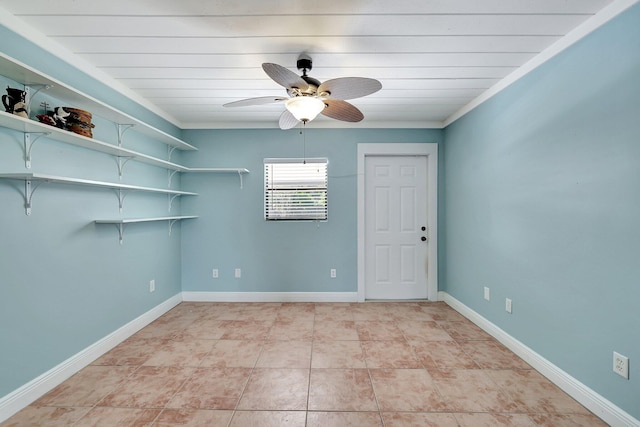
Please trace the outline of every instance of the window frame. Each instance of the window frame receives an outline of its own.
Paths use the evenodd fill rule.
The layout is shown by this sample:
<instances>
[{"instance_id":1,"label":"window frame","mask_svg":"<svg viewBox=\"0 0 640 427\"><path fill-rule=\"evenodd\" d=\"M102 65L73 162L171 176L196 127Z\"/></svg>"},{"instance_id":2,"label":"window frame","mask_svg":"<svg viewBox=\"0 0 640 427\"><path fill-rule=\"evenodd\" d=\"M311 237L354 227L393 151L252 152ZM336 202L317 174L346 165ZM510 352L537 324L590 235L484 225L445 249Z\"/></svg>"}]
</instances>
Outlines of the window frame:
<instances>
[{"instance_id":1,"label":"window frame","mask_svg":"<svg viewBox=\"0 0 640 427\"><path fill-rule=\"evenodd\" d=\"M266 158L263 160L264 184L264 220L277 222L282 221L304 221L323 222L328 221L328 174L329 162L327 158ZM324 176L317 179L315 187L312 179L307 183L308 187L303 184L297 188L291 184L283 183L282 180L274 182L274 170L279 164L292 166L299 165L303 168L305 167L301 165L307 165L322 164L324 168ZM309 204L307 209L300 210L292 209L296 196L291 193L296 191L300 192L319 193L324 203L320 205L320 208L313 208L313 205ZM292 197L283 209L277 209L274 205L274 197L280 193L285 196L283 198ZM318 194L312 194L311 199L318 199ZM282 185L281 189L273 186L277 186ZM296 212L301 214L296 216ZM280 170L278 174L283 173Z\"/></svg>"}]
</instances>

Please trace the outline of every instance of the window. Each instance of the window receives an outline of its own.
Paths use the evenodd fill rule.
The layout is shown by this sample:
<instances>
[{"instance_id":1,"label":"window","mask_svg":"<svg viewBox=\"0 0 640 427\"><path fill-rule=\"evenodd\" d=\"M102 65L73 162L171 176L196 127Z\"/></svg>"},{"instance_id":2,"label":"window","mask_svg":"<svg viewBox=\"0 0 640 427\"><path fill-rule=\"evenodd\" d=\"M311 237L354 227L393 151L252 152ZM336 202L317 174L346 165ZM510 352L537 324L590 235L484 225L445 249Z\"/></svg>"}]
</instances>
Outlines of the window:
<instances>
[{"instance_id":1,"label":"window","mask_svg":"<svg viewBox=\"0 0 640 427\"><path fill-rule=\"evenodd\" d=\"M327 220L328 215L327 200L327 159L264 159L265 203L265 220Z\"/></svg>"}]
</instances>

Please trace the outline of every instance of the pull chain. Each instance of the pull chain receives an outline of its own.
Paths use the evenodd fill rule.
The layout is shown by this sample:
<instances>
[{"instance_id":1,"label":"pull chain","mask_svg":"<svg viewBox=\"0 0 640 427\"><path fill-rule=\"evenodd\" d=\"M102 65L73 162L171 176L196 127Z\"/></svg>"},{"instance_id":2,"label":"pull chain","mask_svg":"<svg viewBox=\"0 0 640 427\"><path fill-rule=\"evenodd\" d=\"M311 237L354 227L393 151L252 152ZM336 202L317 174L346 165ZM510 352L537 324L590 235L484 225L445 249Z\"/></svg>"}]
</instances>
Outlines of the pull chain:
<instances>
[{"instance_id":1,"label":"pull chain","mask_svg":"<svg viewBox=\"0 0 640 427\"><path fill-rule=\"evenodd\" d=\"M303 164L306 164L306 131L305 133L306 125L306 121L302 121L303 125L303 126L300 132L302 134L303 138Z\"/></svg>"}]
</instances>

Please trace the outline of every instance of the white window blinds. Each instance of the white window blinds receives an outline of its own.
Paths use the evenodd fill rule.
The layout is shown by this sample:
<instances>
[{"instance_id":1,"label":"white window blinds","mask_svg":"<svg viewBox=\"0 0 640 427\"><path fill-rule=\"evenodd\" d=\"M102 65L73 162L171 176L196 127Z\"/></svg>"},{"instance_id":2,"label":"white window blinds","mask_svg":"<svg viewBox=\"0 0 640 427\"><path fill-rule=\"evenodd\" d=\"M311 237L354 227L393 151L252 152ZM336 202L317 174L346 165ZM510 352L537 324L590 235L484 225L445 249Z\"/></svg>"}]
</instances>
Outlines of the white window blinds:
<instances>
[{"instance_id":1,"label":"white window blinds","mask_svg":"<svg viewBox=\"0 0 640 427\"><path fill-rule=\"evenodd\" d=\"M327 159L264 159L265 201L265 220L326 220L328 216L327 199Z\"/></svg>"}]
</instances>

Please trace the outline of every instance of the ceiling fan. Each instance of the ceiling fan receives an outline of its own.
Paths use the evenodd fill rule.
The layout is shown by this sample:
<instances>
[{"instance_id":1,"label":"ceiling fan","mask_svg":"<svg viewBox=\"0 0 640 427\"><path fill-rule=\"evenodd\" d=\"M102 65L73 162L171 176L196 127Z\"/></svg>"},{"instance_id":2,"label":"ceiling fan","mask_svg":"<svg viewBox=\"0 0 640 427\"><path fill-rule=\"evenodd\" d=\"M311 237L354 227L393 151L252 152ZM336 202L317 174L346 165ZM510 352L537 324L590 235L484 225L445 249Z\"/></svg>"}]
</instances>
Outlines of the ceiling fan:
<instances>
[{"instance_id":1,"label":"ceiling fan","mask_svg":"<svg viewBox=\"0 0 640 427\"><path fill-rule=\"evenodd\" d=\"M377 79L354 77L346 77L327 80L322 83L316 79L307 75L312 68L312 60L309 56L302 54L297 61L297 69L303 72L301 77L286 68L274 63L263 63L262 68L269 77L277 83L286 88L289 97L271 96L245 99L224 104L223 107L237 107L268 104L278 102L284 102L286 108L279 118L279 125L281 129L289 129L294 127L300 122L306 123L312 120L319 114L338 120L350 122L359 122L365 117L360 110L345 100L366 96L376 92L383 87Z\"/></svg>"}]
</instances>

